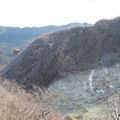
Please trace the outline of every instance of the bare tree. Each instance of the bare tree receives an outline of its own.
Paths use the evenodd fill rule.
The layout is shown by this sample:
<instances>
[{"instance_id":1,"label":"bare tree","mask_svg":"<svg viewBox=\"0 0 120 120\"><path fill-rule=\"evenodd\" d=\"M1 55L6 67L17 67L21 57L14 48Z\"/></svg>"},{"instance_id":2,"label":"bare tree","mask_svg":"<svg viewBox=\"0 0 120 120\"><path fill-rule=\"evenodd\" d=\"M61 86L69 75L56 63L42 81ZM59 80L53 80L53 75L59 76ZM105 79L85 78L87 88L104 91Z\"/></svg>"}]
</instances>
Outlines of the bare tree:
<instances>
[{"instance_id":1,"label":"bare tree","mask_svg":"<svg viewBox=\"0 0 120 120\"><path fill-rule=\"evenodd\" d=\"M111 117L111 119L116 120L120 120L120 91L118 94L113 96L108 99L108 111Z\"/></svg>"}]
</instances>

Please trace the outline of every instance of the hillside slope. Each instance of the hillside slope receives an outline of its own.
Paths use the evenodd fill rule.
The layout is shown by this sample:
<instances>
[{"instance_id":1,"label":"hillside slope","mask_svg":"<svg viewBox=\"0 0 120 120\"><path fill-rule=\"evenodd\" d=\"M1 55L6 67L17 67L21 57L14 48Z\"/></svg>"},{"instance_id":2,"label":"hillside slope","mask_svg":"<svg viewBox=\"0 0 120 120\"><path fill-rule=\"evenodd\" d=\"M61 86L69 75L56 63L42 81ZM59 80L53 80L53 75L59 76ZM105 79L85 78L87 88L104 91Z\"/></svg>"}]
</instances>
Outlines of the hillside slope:
<instances>
[{"instance_id":1,"label":"hillside slope","mask_svg":"<svg viewBox=\"0 0 120 120\"><path fill-rule=\"evenodd\" d=\"M32 41L38 37L48 33L60 30L66 29L73 28L77 26L84 26L84 24L78 23L72 23L70 24L58 26L53 26L37 27L30 27L32 28L27 27L23 28L15 27L8 27L0 26L0 63L1 67L3 65L9 64L8 63L13 60L16 56L12 53L15 48L18 48L22 50L23 51Z\"/></svg>"},{"instance_id":2,"label":"hillside slope","mask_svg":"<svg viewBox=\"0 0 120 120\"><path fill-rule=\"evenodd\" d=\"M9 79L16 79L19 84L23 84L29 87L33 84L47 87L50 84L58 77L67 72L83 71L95 68L99 66L109 66L114 64L120 61L120 18L115 18L117 19L109 20L102 20L97 22L94 27L89 27L85 28L79 27L73 29L61 31L46 35L41 37L36 40L19 56L10 64L4 69L1 72L2 76L3 76Z\"/></svg>"}]
</instances>

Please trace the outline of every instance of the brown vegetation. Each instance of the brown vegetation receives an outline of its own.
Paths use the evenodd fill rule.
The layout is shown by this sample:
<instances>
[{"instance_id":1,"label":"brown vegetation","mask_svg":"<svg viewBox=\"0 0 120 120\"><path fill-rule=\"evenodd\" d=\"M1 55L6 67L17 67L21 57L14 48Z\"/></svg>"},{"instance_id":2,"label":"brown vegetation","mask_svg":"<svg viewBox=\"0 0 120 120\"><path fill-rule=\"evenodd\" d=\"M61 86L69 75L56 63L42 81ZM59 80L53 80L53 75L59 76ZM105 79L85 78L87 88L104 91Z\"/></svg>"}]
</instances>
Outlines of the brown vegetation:
<instances>
[{"instance_id":1,"label":"brown vegetation","mask_svg":"<svg viewBox=\"0 0 120 120\"><path fill-rule=\"evenodd\" d=\"M39 91L35 90L31 93L29 93L22 89L22 87L18 86L14 83L13 82L11 83L7 81L1 81L0 84L0 120L60 120L60 115L59 115L49 108L47 104L46 106L45 104L46 103L41 100L40 102L40 88ZM41 91L42 93L42 90Z\"/></svg>"}]
</instances>

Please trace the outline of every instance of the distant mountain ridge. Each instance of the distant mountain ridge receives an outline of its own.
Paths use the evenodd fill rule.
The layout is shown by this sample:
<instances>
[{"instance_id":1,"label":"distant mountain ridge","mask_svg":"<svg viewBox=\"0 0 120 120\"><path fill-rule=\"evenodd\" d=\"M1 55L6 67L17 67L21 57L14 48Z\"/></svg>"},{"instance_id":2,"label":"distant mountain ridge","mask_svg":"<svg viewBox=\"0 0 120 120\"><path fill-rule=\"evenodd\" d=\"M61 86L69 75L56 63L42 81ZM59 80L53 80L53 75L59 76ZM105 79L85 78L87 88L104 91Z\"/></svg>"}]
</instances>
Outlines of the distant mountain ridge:
<instances>
[{"instance_id":1,"label":"distant mountain ridge","mask_svg":"<svg viewBox=\"0 0 120 120\"><path fill-rule=\"evenodd\" d=\"M58 26L50 25L51 26L37 27L27 27L23 28L15 27L7 27L1 26L0 29L0 42L4 42L11 43L11 42L15 43L19 42L18 43L24 42L21 40L36 39L34 38L48 33L53 32L57 30L62 30L71 28L80 26L83 27L84 27L84 24L78 23L72 23L70 24ZM91 24L87 24L88 26Z\"/></svg>"}]
</instances>

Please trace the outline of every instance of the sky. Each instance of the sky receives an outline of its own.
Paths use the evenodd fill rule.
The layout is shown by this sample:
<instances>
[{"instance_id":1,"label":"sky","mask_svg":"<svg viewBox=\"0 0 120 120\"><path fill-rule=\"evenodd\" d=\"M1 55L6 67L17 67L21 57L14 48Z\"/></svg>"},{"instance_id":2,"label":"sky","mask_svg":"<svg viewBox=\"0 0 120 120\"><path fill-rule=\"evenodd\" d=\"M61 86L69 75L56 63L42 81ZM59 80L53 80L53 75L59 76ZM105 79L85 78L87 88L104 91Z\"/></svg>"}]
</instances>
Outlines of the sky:
<instances>
[{"instance_id":1,"label":"sky","mask_svg":"<svg viewBox=\"0 0 120 120\"><path fill-rule=\"evenodd\" d=\"M0 0L0 26L7 26L30 27L37 27L51 25L61 25L70 23L77 22L83 23L86 22L94 24L97 21L104 18L109 19L111 19L120 16L120 0Z\"/></svg>"}]
</instances>

